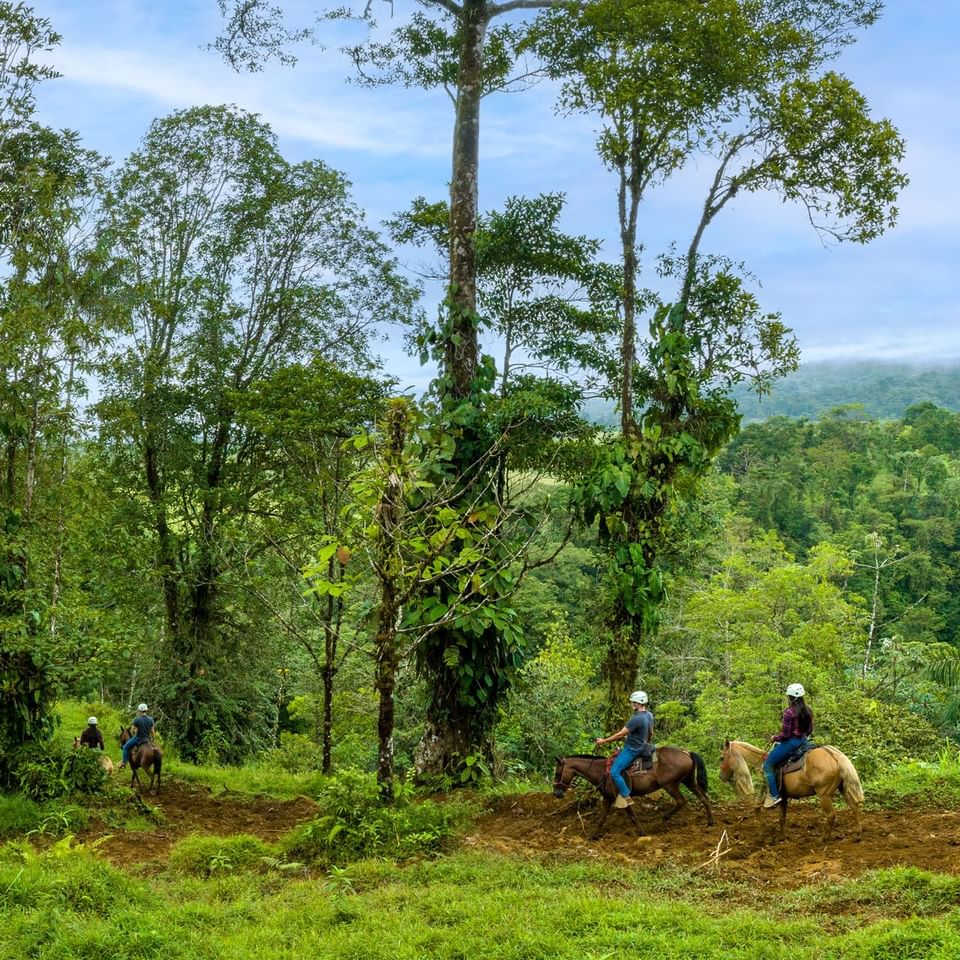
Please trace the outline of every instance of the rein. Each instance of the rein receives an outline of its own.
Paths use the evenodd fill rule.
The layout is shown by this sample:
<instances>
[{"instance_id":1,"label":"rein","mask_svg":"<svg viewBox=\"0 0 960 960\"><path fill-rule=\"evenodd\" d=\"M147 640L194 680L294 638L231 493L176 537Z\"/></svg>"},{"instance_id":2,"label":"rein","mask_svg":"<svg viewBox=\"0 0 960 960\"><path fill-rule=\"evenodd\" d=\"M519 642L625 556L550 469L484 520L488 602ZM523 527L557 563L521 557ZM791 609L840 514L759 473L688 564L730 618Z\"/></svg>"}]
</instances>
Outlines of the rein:
<instances>
[{"instance_id":1,"label":"rein","mask_svg":"<svg viewBox=\"0 0 960 960\"><path fill-rule=\"evenodd\" d=\"M606 762L607 757L600 755L573 755L561 759L558 763L557 768L560 772L556 776L552 786L552 790L559 790L564 793L570 786L574 777L578 775L583 776L578 770L572 770L569 780L564 783L563 775L567 768L568 761L580 759L593 763L600 761Z\"/></svg>"}]
</instances>

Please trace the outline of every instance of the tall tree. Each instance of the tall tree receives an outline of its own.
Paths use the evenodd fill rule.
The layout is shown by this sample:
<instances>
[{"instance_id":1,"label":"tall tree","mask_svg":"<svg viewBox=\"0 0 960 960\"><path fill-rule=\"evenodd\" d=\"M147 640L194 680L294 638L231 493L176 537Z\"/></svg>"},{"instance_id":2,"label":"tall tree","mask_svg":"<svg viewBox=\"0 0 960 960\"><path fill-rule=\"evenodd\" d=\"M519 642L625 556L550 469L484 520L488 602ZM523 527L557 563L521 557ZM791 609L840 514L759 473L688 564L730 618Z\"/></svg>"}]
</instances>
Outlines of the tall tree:
<instances>
[{"instance_id":1,"label":"tall tree","mask_svg":"<svg viewBox=\"0 0 960 960\"><path fill-rule=\"evenodd\" d=\"M496 471L496 462L490 455L495 433L488 429L484 409L492 387L492 362L480 352L475 234L477 230L481 101L485 93L508 84L522 30L511 24L495 29L492 22L517 11L548 7L553 0L506 0L500 4L481 0L427 0L420 11L393 33L391 44L364 44L351 51L364 79L372 83L398 81L406 85L447 88L454 103L448 232L447 302L437 330L429 337L425 352L439 364L440 372L434 386L444 442L454 443L448 458L450 476L463 482L465 512L477 505L478 492L487 492L494 510L498 505L489 485L489 471ZM488 752L498 689L507 680L501 669L516 657L509 642L491 626L472 635L456 630L434 633L432 643L420 646L420 665L433 693L417 763L422 774L452 771L462 757L474 749ZM216 46L235 67L257 68L267 56L291 61L290 44L308 38L312 31L286 28L280 9L262 0L218 0L228 26ZM441 581L433 588L443 603L449 587ZM508 590L508 576L489 589ZM373 4L366 4L362 16L370 18ZM497 673L496 683L487 683L492 671Z\"/></svg>"},{"instance_id":2,"label":"tall tree","mask_svg":"<svg viewBox=\"0 0 960 960\"><path fill-rule=\"evenodd\" d=\"M237 558L250 505L266 494L272 482L252 458L256 438L238 416L238 396L288 364L322 355L347 368L364 364L373 322L399 319L412 309L414 292L394 275L392 260L349 199L347 180L318 160L290 165L279 154L272 134L256 117L228 107L205 107L183 111L153 123L139 150L122 165L106 206L103 236L124 268L116 296L126 305L128 328L124 348L108 370L104 397L99 406L106 436L117 437L120 456L131 442L138 462L126 464L130 493L139 496L156 545L156 574L166 606L162 681L156 697L185 756L196 756L207 730L230 744L265 732L249 727L267 712L249 707L264 697L256 687L269 660L265 635L251 629L237 573L244 568Z\"/></svg>"},{"instance_id":3,"label":"tall tree","mask_svg":"<svg viewBox=\"0 0 960 960\"><path fill-rule=\"evenodd\" d=\"M98 191L102 160L80 147L76 134L50 130L32 122L35 84L56 74L34 60L39 51L49 51L59 40L47 20L35 16L25 4L0 3L0 329L0 689L0 786L11 785L13 752L24 742L41 738L51 727L51 703L59 681L50 611L56 610L63 531L60 522L68 446L77 431L75 399L83 360L95 344L95 333L83 317L84 302L92 284L81 225L88 204Z\"/></svg>"},{"instance_id":4,"label":"tall tree","mask_svg":"<svg viewBox=\"0 0 960 960\"><path fill-rule=\"evenodd\" d=\"M863 0L737 3L732 0L706 0L692 17L690 5L680 0L614 0L560 10L544 17L534 41L562 85L561 107L598 114L602 124L597 151L617 181L617 217L622 253L622 328L612 388L619 400L621 424L584 489L584 513L588 520L598 519L610 549L610 644L605 666L614 714L635 682L640 645L656 625L664 593L657 558L668 532L673 500L686 495L739 425L729 388L747 378L760 390L796 363L796 347L777 315L763 315L729 261L700 253L707 227L738 192L771 188L804 205L814 224L837 238L866 242L894 221L896 196L905 179L898 168L904 145L889 122L870 119L865 102L846 79L821 69L859 28L875 19L878 4ZM659 272L678 287L676 304L669 306L653 293L639 291L639 214L649 190L704 154L718 159L697 226L683 255L662 257ZM637 318L645 307L651 312L649 341L640 347Z\"/></svg>"}]
</instances>

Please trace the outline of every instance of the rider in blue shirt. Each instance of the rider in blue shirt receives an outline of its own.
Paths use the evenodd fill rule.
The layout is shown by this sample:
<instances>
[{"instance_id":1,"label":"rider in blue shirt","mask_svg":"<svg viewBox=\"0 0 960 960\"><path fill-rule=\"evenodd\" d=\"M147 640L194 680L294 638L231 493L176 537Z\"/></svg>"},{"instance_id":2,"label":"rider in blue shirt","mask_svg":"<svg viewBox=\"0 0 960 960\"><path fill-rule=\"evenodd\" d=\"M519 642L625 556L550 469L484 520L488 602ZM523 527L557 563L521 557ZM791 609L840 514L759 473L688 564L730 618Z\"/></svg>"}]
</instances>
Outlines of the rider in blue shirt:
<instances>
[{"instance_id":1,"label":"rider in blue shirt","mask_svg":"<svg viewBox=\"0 0 960 960\"><path fill-rule=\"evenodd\" d=\"M621 739L625 740L624 746L614 760L610 772L611 778L617 791L617 796L614 802L614 807L625 808L631 805L630 788L623 776L624 771L640 756L646 744L652 741L654 717L647 707L648 697L644 691L638 690L631 694L629 699L634 712L623 728L606 738L597 738L594 743L601 745Z\"/></svg>"},{"instance_id":2,"label":"rider in blue shirt","mask_svg":"<svg viewBox=\"0 0 960 960\"><path fill-rule=\"evenodd\" d=\"M124 768L129 761L129 756L132 749L138 745L151 741L155 727L154 720L147 713L148 709L147 704L141 702L138 706L138 713L131 722L136 734L123 745L120 769Z\"/></svg>"}]
</instances>

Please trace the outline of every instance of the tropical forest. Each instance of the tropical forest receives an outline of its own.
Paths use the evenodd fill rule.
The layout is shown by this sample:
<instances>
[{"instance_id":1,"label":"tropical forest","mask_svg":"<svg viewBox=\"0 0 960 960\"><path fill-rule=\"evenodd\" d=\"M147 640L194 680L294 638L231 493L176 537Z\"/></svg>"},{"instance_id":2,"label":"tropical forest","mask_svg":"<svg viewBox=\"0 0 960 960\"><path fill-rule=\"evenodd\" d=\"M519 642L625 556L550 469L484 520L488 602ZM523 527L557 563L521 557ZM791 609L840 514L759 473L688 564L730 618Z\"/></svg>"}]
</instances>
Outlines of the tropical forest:
<instances>
[{"instance_id":1,"label":"tropical forest","mask_svg":"<svg viewBox=\"0 0 960 960\"><path fill-rule=\"evenodd\" d=\"M828 245L867 247L897 228L909 143L836 63L881 17L878 0L437 0L321 11L302 29L298 4L209 0L218 28L204 54L242 74L325 54L324 31L348 22L372 32L346 50L357 86L447 93L449 176L429 196L407 195L399 178L393 213L381 222L358 201L354 174L320 156L295 160L265 118L236 104L203 100L153 118L127 156L106 157L78 131L46 125L37 104L60 74L58 25L28 3L0 0L0 956L44 960L601 960L615 956L750 959L960 957L960 365L806 362L786 303L770 302L755 271L712 240L743 197L764 196ZM550 89L558 121L588 133L604 186L585 185L598 234L569 230L568 195L551 184L488 209L481 201L488 97ZM698 171L693 218L660 246L648 233L650 196ZM417 359L423 386L405 383L389 351ZM776 781L782 741L809 749Z\"/></svg>"}]
</instances>

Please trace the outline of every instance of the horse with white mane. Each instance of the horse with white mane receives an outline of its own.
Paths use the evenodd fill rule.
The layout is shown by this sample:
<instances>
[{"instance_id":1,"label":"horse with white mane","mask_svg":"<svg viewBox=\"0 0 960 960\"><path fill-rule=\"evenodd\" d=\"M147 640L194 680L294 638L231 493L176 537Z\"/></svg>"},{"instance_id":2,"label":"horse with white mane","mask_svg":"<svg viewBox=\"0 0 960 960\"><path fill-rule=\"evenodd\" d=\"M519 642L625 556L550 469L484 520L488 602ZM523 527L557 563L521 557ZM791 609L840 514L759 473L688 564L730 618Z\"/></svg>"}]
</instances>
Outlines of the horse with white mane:
<instances>
[{"instance_id":1,"label":"horse with white mane","mask_svg":"<svg viewBox=\"0 0 960 960\"><path fill-rule=\"evenodd\" d=\"M818 796L824 817L823 840L827 840L835 822L833 807L833 796L839 791L853 814L857 841L862 835L860 812L864 794L859 776L850 760L839 750L831 746L817 746L804 755L803 765L800 769L784 774L781 795L784 799L779 806L780 839L785 839L786 812L789 799ZM727 740L724 745L720 770L721 779L732 783L740 799L754 798L755 790L750 768L760 766L767 754L764 750L743 741Z\"/></svg>"}]
</instances>

